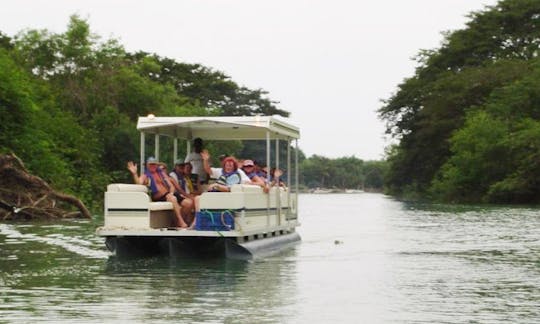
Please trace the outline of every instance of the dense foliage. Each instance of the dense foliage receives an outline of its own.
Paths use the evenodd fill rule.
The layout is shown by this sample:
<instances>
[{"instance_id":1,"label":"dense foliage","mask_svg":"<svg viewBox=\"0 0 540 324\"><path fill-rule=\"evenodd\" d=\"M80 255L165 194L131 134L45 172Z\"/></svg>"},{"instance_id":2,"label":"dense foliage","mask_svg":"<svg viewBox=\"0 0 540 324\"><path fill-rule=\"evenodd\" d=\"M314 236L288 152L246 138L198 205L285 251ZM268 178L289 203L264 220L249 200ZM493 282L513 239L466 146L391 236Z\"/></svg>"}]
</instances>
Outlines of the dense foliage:
<instances>
[{"instance_id":1,"label":"dense foliage","mask_svg":"<svg viewBox=\"0 0 540 324\"><path fill-rule=\"evenodd\" d=\"M158 115L236 115L271 114L289 115L286 111L278 109L263 90L252 90L239 86L224 74L197 64L187 64L145 53L127 53L116 40L102 41L90 31L88 22L72 15L66 33L55 34L45 30L26 30L12 38L0 33L0 152L14 152L26 163L29 170L41 176L56 187L79 196L88 204L93 202L99 207L104 186L111 181L130 181L125 170L125 160L138 157L138 135L134 127L137 117L151 113ZM229 148L234 153L242 148L241 142Z\"/></svg>"},{"instance_id":2,"label":"dense foliage","mask_svg":"<svg viewBox=\"0 0 540 324\"><path fill-rule=\"evenodd\" d=\"M540 40L540 2L533 0L502 0L497 5L472 14L465 29L446 34L444 43L439 49L421 52L418 57L419 65L414 76L405 80L379 111L381 118L387 121L387 132L399 140L399 144L390 150L386 184L390 193L409 197L427 197L449 201L476 202L503 202L536 203L540 202L540 68L539 50Z\"/></svg>"},{"instance_id":3,"label":"dense foliage","mask_svg":"<svg viewBox=\"0 0 540 324\"><path fill-rule=\"evenodd\" d=\"M0 153L14 153L25 162L28 169L48 182L55 188L78 196L93 209L100 208L103 190L108 182L131 182L124 161L138 158L139 138L135 125L137 117L152 113L163 116L216 115L252 115L256 114L288 116L288 112L278 109L275 102L269 99L266 92L260 89L252 90L238 85L223 73L197 64L188 64L146 53L129 53L115 40L101 41L99 37L91 33L88 23L77 16L72 16L65 33L57 34L44 30L26 30L11 38L0 32ZM211 151L264 160L264 144L248 145L239 142L226 144L207 143ZM283 143L280 157L285 157L287 148ZM172 161L170 154L163 150L166 161ZM171 144L165 138L160 145ZM301 162L306 158L301 154Z\"/></svg>"},{"instance_id":4,"label":"dense foliage","mask_svg":"<svg viewBox=\"0 0 540 324\"><path fill-rule=\"evenodd\" d=\"M383 161L364 161L355 157L345 157L334 159L330 159L322 156L314 155L309 158L304 160L301 165L302 169L301 178L300 182L311 188L315 188L319 187L324 188L349 189L375 190L380 191L383 187L383 180L386 169L386 163Z\"/></svg>"}]
</instances>

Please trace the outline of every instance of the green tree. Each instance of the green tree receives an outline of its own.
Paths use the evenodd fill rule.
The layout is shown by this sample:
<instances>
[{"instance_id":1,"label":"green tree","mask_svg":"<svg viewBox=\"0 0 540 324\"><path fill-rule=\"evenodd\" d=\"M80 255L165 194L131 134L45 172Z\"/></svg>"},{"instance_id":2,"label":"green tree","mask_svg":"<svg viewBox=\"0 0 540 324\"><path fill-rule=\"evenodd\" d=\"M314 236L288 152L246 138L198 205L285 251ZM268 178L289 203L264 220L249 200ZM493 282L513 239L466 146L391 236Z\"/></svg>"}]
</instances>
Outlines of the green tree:
<instances>
[{"instance_id":1,"label":"green tree","mask_svg":"<svg viewBox=\"0 0 540 324\"><path fill-rule=\"evenodd\" d=\"M379 110L380 117L387 122L387 132L399 140L399 145L389 155L389 169L386 179L390 193L401 195L417 193L424 196L430 189L431 185L445 163L451 159L457 151L451 149L450 140L455 132L464 127L473 133L470 125L464 126L467 113L487 104L493 94L523 78L531 72L530 61L536 58L540 41L540 30L536 28L540 14L540 2L524 0L504 0L496 5L470 15L471 21L467 24L467 28L446 34L444 42L440 49L421 52L417 59L419 64L414 76L400 84L396 93ZM450 172L447 165L443 173ZM442 188L437 184L437 193ZM471 197L464 193L463 197ZM474 118L472 113L469 118Z\"/></svg>"},{"instance_id":2,"label":"green tree","mask_svg":"<svg viewBox=\"0 0 540 324\"><path fill-rule=\"evenodd\" d=\"M140 64L151 59L159 66L159 71L145 72L151 79L160 83L171 85L180 96L188 98L192 105L205 107L209 115L236 116L249 116L258 114L267 115L279 115L287 117L289 113L276 107L277 102L270 100L267 92L261 89L252 90L245 87L240 87L228 76L223 73L198 64L190 64L177 62L173 60L142 52L129 56L134 63Z\"/></svg>"},{"instance_id":3,"label":"green tree","mask_svg":"<svg viewBox=\"0 0 540 324\"><path fill-rule=\"evenodd\" d=\"M508 202L538 202L540 197L540 183L539 172L540 166L538 140L540 121L540 72L538 59L531 62L532 71L523 78L493 93L484 107L478 107L467 116L467 120L464 127L455 133L451 139L453 155L443 167L440 178L434 181L433 189L437 196L448 199L461 200Z\"/></svg>"},{"instance_id":4,"label":"green tree","mask_svg":"<svg viewBox=\"0 0 540 324\"><path fill-rule=\"evenodd\" d=\"M278 109L263 89L252 90L239 86L225 74L200 65L187 64L145 53L128 54L116 40L101 41L100 37L92 33L87 21L74 14L70 19L65 33L52 33L46 30L26 30L11 38L0 34L0 151L15 153L23 159L31 171L49 181L55 188L76 194L93 207L100 206L103 188L111 181L131 181L125 169L125 161L139 157L138 135L134 127L138 116L151 114L171 116L280 114L286 116L288 112ZM211 151L240 155L244 145L240 141L224 146L218 142L206 144ZM173 158L169 152L161 157L172 162ZM168 144L165 138L160 145ZM185 154L180 146L180 154Z\"/></svg>"}]
</instances>

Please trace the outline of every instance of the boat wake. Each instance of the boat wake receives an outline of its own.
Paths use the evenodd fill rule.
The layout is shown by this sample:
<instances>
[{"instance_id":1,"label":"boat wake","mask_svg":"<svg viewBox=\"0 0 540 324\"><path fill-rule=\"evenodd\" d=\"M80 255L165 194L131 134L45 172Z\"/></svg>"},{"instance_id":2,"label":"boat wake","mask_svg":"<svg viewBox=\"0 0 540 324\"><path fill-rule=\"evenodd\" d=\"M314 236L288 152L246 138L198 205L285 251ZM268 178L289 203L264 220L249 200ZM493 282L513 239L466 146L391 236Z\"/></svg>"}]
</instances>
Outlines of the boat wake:
<instances>
[{"instance_id":1,"label":"boat wake","mask_svg":"<svg viewBox=\"0 0 540 324\"><path fill-rule=\"evenodd\" d=\"M104 259L109 257L110 253L100 250L92 249L91 247L87 247L93 243L77 238L71 237L67 237L61 234L52 234L45 236L41 236L29 233L22 233L15 228L14 226L5 224L0 224L0 235L4 235L8 238L29 241L38 242L61 247L68 251L85 257L99 259Z\"/></svg>"}]
</instances>

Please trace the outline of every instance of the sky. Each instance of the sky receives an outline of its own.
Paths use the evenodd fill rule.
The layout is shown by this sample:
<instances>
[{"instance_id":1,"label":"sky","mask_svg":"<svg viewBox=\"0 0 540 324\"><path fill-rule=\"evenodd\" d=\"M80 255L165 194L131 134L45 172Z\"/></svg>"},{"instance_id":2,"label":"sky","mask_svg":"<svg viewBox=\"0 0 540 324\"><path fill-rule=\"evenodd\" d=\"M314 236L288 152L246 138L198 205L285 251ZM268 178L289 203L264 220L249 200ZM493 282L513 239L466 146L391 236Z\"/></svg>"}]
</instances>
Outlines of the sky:
<instances>
[{"instance_id":1,"label":"sky","mask_svg":"<svg viewBox=\"0 0 540 324\"><path fill-rule=\"evenodd\" d=\"M377 117L377 110L383 105L382 100L389 99L404 79L413 76L416 63L413 59L421 49L438 49L443 39L442 32L464 28L470 12L477 11L496 4L496 0L310 0L159 0L145 1L123 0L10 0L2 2L0 13L0 31L10 36L26 29L45 29L57 33L65 33L70 15L77 14L88 21L92 32L105 40L115 38L130 52L144 51L188 63L199 63L224 73L241 86L268 91L270 100L278 101L278 108L291 112L289 121L300 128L301 136L299 146L308 157L315 154L331 158L354 156L364 160L378 160L383 158L385 147L393 142L384 135L385 123Z\"/></svg>"}]
</instances>

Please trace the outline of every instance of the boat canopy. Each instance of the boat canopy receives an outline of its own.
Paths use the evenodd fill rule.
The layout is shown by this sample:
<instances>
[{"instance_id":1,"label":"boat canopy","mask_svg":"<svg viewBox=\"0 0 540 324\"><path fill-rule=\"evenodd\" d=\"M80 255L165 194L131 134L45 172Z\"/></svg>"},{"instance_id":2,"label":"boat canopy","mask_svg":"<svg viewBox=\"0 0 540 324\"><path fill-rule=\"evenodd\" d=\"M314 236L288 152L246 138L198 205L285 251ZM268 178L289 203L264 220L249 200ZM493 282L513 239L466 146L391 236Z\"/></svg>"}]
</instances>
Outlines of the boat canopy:
<instances>
[{"instance_id":1,"label":"boat canopy","mask_svg":"<svg viewBox=\"0 0 540 324\"><path fill-rule=\"evenodd\" d=\"M204 139L221 140L263 140L268 138L284 140L300 139L300 134L298 128L279 119L273 116L247 116L207 117L156 117L151 115L146 117L139 117L137 125L137 129L143 133L160 135L176 138L191 139L199 137Z\"/></svg>"}]
</instances>

